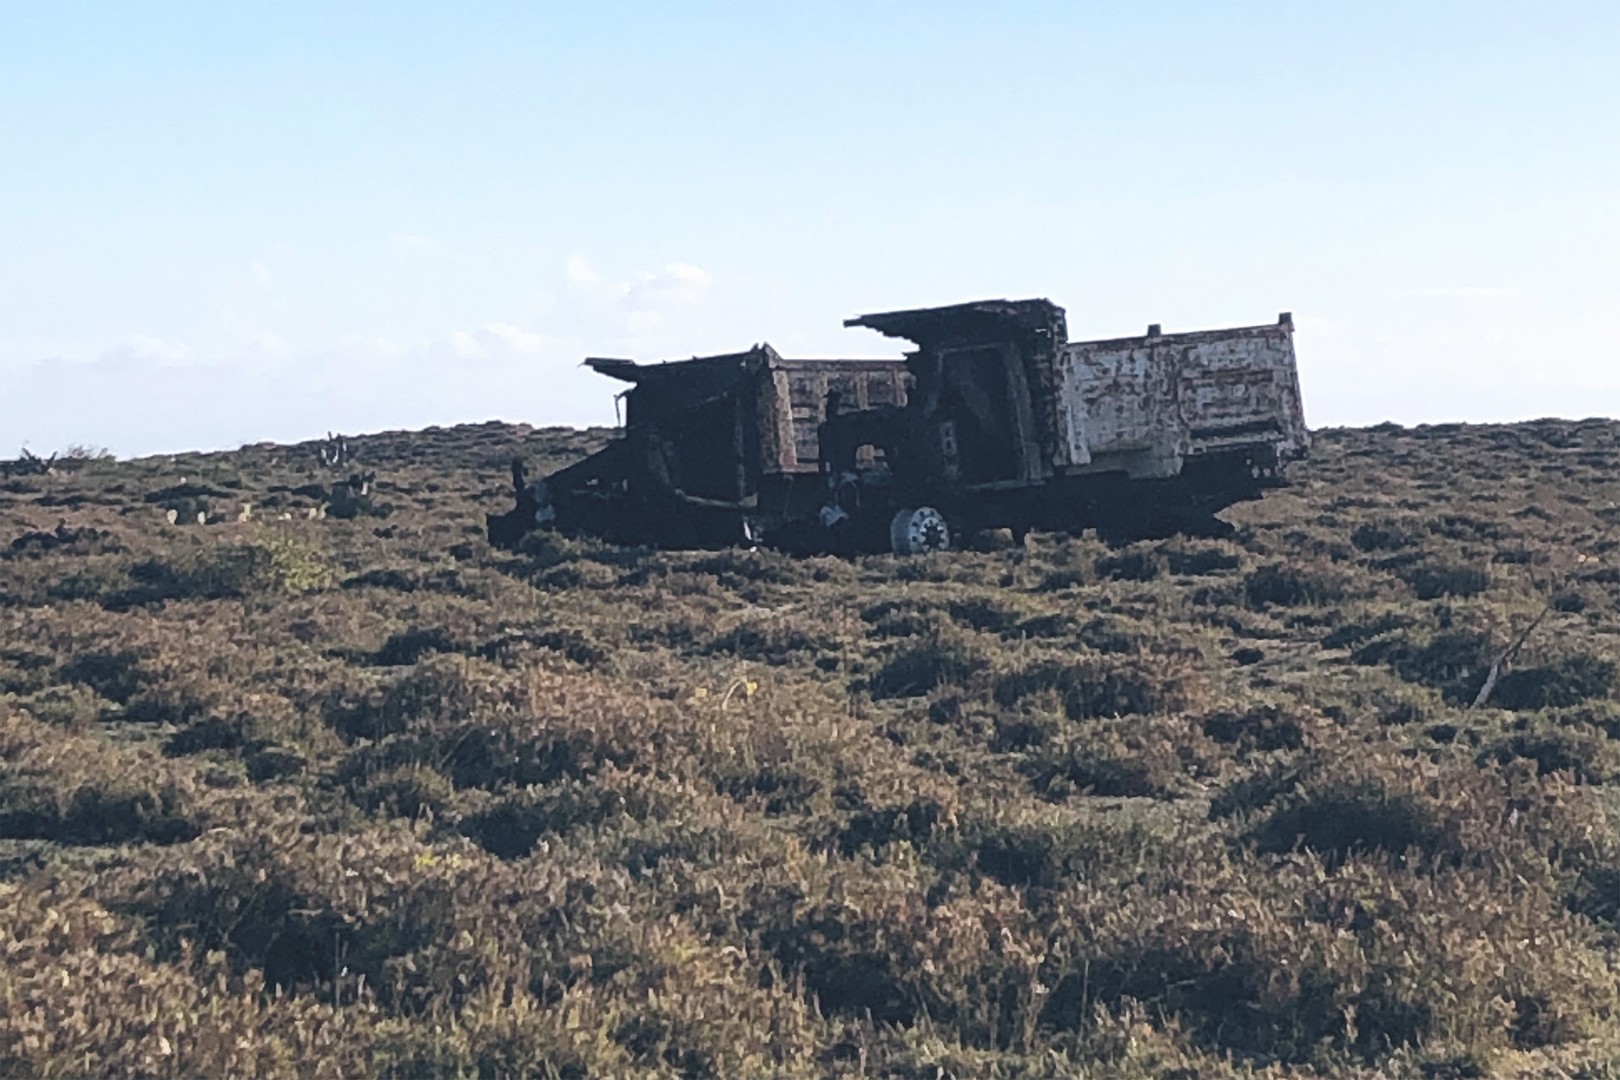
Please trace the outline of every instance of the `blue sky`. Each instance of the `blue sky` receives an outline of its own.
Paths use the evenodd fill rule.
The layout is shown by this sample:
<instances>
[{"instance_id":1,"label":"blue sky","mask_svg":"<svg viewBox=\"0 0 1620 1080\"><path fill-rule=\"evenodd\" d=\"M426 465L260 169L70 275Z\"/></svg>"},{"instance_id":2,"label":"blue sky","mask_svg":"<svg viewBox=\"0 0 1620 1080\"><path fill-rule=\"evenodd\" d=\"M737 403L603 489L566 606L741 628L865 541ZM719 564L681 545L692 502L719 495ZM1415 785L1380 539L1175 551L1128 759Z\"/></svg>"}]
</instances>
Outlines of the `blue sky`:
<instances>
[{"instance_id":1,"label":"blue sky","mask_svg":"<svg viewBox=\"0 0 1620 1080\"><path fill-rule=\"evenodd\" d=\"M1292 309L1309 421L1315 425L1620 415L1620 350L1609 317L1620 289L1620 3L629 3L91 3L0 0L0 455L92 442L129 454L495 418L537 423L611 423L614 385L577 367L585 354L664 359L770 343L789 355L895 355L894 343L840 324L856 313L993 296L1046 296L1066 306L1074 338L1267 322Z\"/></svg>"}]
</instances>

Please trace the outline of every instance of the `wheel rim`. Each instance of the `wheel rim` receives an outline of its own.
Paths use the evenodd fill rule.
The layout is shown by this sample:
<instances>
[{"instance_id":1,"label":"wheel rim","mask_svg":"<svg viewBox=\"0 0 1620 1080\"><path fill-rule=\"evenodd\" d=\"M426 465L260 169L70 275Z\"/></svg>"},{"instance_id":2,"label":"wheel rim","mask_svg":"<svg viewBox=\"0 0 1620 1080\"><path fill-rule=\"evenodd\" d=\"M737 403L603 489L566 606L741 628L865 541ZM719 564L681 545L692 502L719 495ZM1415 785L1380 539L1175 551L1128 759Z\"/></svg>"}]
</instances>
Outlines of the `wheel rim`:
<instances>
[{"instance_id":1,"label":"wheel rim","mask_svg":"<svg viewBox=\"0 0 1620 1080\"><path fill-rule=\"evenodd\" d=\"M891 524L891 546L896 555L917 555L946 550L950 547L951 536L948 524L938 511L930 507L922 507L914 509L903 509L896 514Z\"/></svg>"}]
</instances>

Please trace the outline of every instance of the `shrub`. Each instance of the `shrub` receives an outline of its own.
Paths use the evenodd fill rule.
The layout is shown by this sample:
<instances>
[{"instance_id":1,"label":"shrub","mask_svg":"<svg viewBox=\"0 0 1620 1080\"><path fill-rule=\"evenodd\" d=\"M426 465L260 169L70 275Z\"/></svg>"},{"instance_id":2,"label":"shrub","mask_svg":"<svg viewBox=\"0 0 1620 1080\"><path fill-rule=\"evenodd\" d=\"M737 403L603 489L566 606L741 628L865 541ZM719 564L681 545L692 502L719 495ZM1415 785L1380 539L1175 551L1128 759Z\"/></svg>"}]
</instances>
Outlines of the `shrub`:
<instances>
[{"instance_id":1,"label":"shrub","mask_svg":"<svg viewBox=\"0 0 1620 1080\"><path fill-rule=\"evenodd\" d=\"M0 883L0 941L5 943L10 990L8 1008L0 1012L0 1073L19 1076L124 1075L272 1076L305 1071L327 1075L359 1075L376 1067L374 1018L364 1009L337 1010L308 999L271 997L256 972L232 982L220 954L189 955L169 964L147 958L133 923L66 889L48 891Z\"/></svg>"},{"instance_id":2,"label":"shrub","mask_svg":"<svg viewBox=\"0 0 1620 1080\"><path fill-rule=\"evenodd\" d=\"M742 658L780 665L789 663L805 653L824 656L837 653L839 645L838 639L826 629L825 624L778 615L741 623L716 637L709 647L715 651L729 653Z\"/></svg>"},{"instance_id":3,"label":"shrub","mask_svg":"<svg viewBox=\"0 0 1620 1080\"><path fill-rule=\"evenodd\" d=\"M1060 592L1088 584L1088 575L1079 567L1071 566L1053 568L1045 574L1036 589L1037 593Z\"/></svg>"},{"instance_id":4,"label":"shrub","mask_svg":"<svg viewBox=\"0 0 1620 1080\"><path fill-rule=\"evenodd\" d=\"M80 732L86 730L109 710L116 710L116 705L82 685L58 685L18 698L18 704L38 720Z\"/></svg>"},{"instance_id":5,"label":"shrub","mask_svg":"<svg viewBox=\"0 0 1620 1080\"><path fill-rule=\"evenodd\" d=\"M1165 561L1157 550L1147 544L1139 544L1098 557L1095 563L1095 571L1098 577L1132 581L1150 581L1156 579L1163 572Z\"/></svg>"},{"instance_id":6,"label":"shrub","mask_svg":"<svg viewBox=\"0 0 1620 1080\"><path fill-rule=\"evenodd\" d=\"M739 801L758 805L761 812L769 816L808 812L814 798L825 786L823 779L816 774L817 761L782 760L760 763L755 768L724 772L717 779L717 789Z\"/></svg>"},{"instance_id":7,"label":"shrub","mask_svg":"<svg viewBox=\"0 0 1620 1080\"><path fill-rule=\"evenodd\" d=\"M114 649L105 651L93 650L77 654L59 669L59 676L64 682L84 684L101 696L121 704L127 702L150 682L150 678L142 669L142 655L133 649Z\"/></svg>"},{"instance_id":8,"label":"shrub","mask_svg":"<svg viewBox=\"0 0 1620 1080\"><path fill-rule=\"evenodd\" d=\"M1566 707L1609 696L1615 684L1617 668L1614 662L1582 654L1560 658L1544 665L1519 668L1502 675L1493 692L1491 703L1511 710L1529 710Z\"/></svg>"},{"instance_id":9,"label":"shrub","mask_svg":"<svg viewBox=\"0 0 1620 1080\"><path fill-rule=\"evenodd\" d=\"M916 637L930 634L950 633L953 628L942 619L938 611L932 606L909 601L887 600L864 608L860 613L861 620L872 627L872 633L883 638Z\"/></svg>"},{"instance_id":10,"label":"shrub","mask_svg":"<svg viewBox=\"0 0 1620 1080\"><path fill-rule=\"evenodd\" d=\"M1424 531L1418 523L1402 519L1384 519L1362 523L1351 533L1351 540L1355 547L1364 552L1390 552L1404 550L1418 545L1424 537Z\"/></svg>"},{"instance_id":11,"label":"shrub","mask_svg":"<svg viewBox=\"0 0 1620 1080\"><path fill-rule=\"evenodd\" d=\"M1267 817L1252 836L1262 851L1288 851L1297 844L1323 857L1332 867L1357 854L1376 851L1399 857L1412 848L1429 855L1438 851L1445 842L1445 827L1432 804L1405 790L1392 790L1378 779L1369 779L1340 783L1324 783L1287 800Z\"/></svg>"},{"instance_id":12,"label":"shrub","mask_svg":"<svg viewBox=\"0 0 1620 1080\"><path fill-rule=\"evenodd\" d=\"M911 871L899 865L861 863L835 870L831 880L808 895L796 888L773 884L750 891L748 924L786 972L800 980L823 1012L846 1022L867 1018L883 1025L910 1025L925 1017L961 1027L966 1037L980 1043L993 1039L1005 1020L1016 1030L1016 1013L1031 1000L1027 990L1043 952L1015 899L987 885L965 895L945 896L934 907L904 898L918 894Z\"/></svg>"},{"instance_id":13,"label":"shrub","mask_svg":"<svg viewBox=\"0 0 1620 1080\"><path fill-rule=\"evenodd\" d=\"M1071 636L1077 631L1080 625L1075 617L1066 613L1055 613L1028 617L1003 633L1006 638L1062 638Z\"/></svg>"},{"instance_id":14,"label":"shrub","mask_svg":"<svg viewBox=\"0 0 1620 1080\"><path fill-rule=\"evenodd\" d=\"M1431 561L1426 561L1396 571L1412 588L1419 600L1430 600L1446 597L1468 597L1483 593L1490 585L1489 573L1482 567Z\"/></svg>"},{"instance_id":15,"label":"shrub","mask_svg":"<svg viewBox=\"0 0 1620 1080\"><path fill-rule=\"evenodd\" d=\"M130 566L129 575L135 584L107 599L108 606L120 610L137 605L172 600L210 600L242 597L261 586L269 559L260 549L241 545L170 560L150 559Z\"/></svg>"},{"instance_id":16,"label":"shrub","mask_svg":"<svg viewBox=\"0 0 1620 1080\"><path fill-rule=\"evenodd\" d=\"M1092 618L1079 627L1075 633L1076 640L1097 652L1121 654L1136 653L1158 644L1155 640L1156 635L1153 626L1116 616L1103 614Z\"/></svg>"},{"instance_id":17,"label":"shrub","mask_svg":"<svg viewBox=\"0 0 1620 1080\"><path fill-rule=\"evenodd\" d=\"M1299 749L1303 741L1303 727L1299 720L1273 705L1259 705L1243 711L1223 710L1206 715L1202 722L1202 730L1205 735L1219 743L1234 744L1246 750L1268 751Z\"/></svg>"},{"instance_id":18,"label":"shrub","mask_svg":"<svg viewBox=\"0 0 1620 1080\"><path fill-rule=\"evenodd\" d=\"M587 782L571 779L550 787L530 786L513 791L459 821L458 830L499 858L512 859L528 855L543 834L561 835L574 829L600 826L618 818L630 820L672 816L679 802L653 785L642 783L630 775L609 771Z\"/></svg>"},{"instance_id":19,"label":"shrub","mask_svg":"<svg viewBox=\"0 0 1620 1080\"><path fill-rule=\"evenodd\" d=\"M244 756L244 764L248 778L256 783L287 779L301 773L309 763L303 754L289 748L275 745L264 745L253 749Z\"/></svg>"},{"instance_id":20,"label":"shrub","mask_svg":"<svg viewBox=\"0 0 1620 1080\"><path fill-rule=\"evenodd\" d=\"M89 557L70 569L42 563L38 569L50 568L54 572L44 580L29 580L29 576L20 571L3 575L3 596L8 603L39 605L50 603L62 604L82 601L110 606L128 589L133 564L129 557Z\"/></svg>"},{"instance_id":21,"label":"shrub","mask_svg":"<svg viewBox=\"0 0 1620 1080\"><path fill-rule=\"evenodd\" d=\"M500 789L507 786L546 785L563 779L591 777L607 765L626 767L642 758L656 759L677 749L688 754L696 740L673 705L653 703L643 696L614 689L591 677L538 672L518 677L483 661L454 654L438 654L424 660L375 699L333 710L332 721L338 732L350 740L371 739L372 745L358 747L337 771L343 783L362 783L381 772L423 764L443 772L460 788Z\"/></svg>"},{"instance_id":22,"label":"shrub","mask_svg":"<svg viewBox=\"0 0 1620 1080\"><path fill-rule=\"evenodd\" d=\"M1545 882L1549 866L1591 846L1592 807L1555 779L1539 780L1532 768L1481 769L1454 756L1420 768L1412 758L1382 751L1339 762L1319 752L1296 776L1290 789L1273 788L1263 815L1248 835L1263 851L1288 851L1297 845L1316 853L1331 867L1366 853L1401 862L1411 851L1432 864L1507 867L1524 876Z\"/></svg>"},{"instance_id":23,"label":"shrub","mask_svg":"<svg viewBox=\"0 0 1620 1080\"><path fill-rule=\"evenodd\" d=\"M135 585L105 599L107 606L119 610L138 605L169 600L208 600L242 598L258 592L300 593L326 588L336 579L333 571L312 548L288 534L264 533L252 542L200 548L174 558L145 560L130 567L129 574Z\"/></svg>"},{"instance_id":24,"label":"shrub","mask_svg":"<svg viewBox=\"0 0 1620 1080\"><path fill-rule=\"evenodd\" d=\"M424 656L434 653L446 653L460 651L459 644L444 627L426 627L400 631L391 635L371 657L372 663L382 666L406 666L413 665Z\"/></svg>"},{"instance_id":25,"label":"shrub","mask_svg":"<svg viewBox=\"0 0 1620 1080\"><path fill-rule=\"evenodd\" d=\"M63 844L114 844L136 840L174 844L199 835L196 789L184 775L108 751L89 738L69 736L20 714L0 712L0 758L6 769L0 776L0 838L52 840Z\"/></svg>"},{"instance_id":26,"label":"shrub","mask_svg":"<svg viewBox=\"0 0 1620 1080\"><path fill-rule=\"evenodd\" d=\"M1323 637L1321 643L1324 648L1338 649L1351 647L1394 631L1411 627L1414 622L1413 616L1397 611L1386 611L1370 618L1347 622Z\"/></svg>"},{"instance_id":27,"label":"shrub","mask_svg":"<svg viewBox=\"0 0 1620 1080\"><path fill-rule=\"evenodd\" d=\"M239 714L229 718L217 715L209 716L175 732L164 744L164 753L170 756L183 756L214 750L239 750L257 741L255 727L250 716Z\"/></svg>"},{"instance_id":28,"label":"shrub","mask_svg":"<svg viewBox=\"0 0 1620 1080\"><path fill-rule=\"evenodd\" d=\"M922 641L898 648L871 678L868 688L875 699L921 696L943 686L960 686L990 666L990 659L984 649L966 637L948 632L935 632Z\"/></svg>"},{"instance_id":29,"label":"shrub","mask_svg":"<svg viewBox=\"0 0 1620 1080\"><path fill-rule=\"evenodd\" d=\"M1200 576L1219 574L1239 569L1242 563L1240 556L1228 546L1215 544L1197 545L1190 541L1167 544L1161 549L1166 558L1170 572L1177 575Z\"/></svg>"},{"instance_id":30,"label":"shrub","mask_svg":"<svg viewBox=\"0 0 1620 1080\"><path fill-rule=\"evenodd\" d=\"M1396 1047L1442 1044L1467 1060L1488 1061L1496 1052L1580 1040L1615 1003L1614 978L1604 970L1589 929L1552 907L1535 883L1468 870L1415 873L1357 860L1329 875L1307 858L1299 865L1264 868L1240 863L1242 871L1266 875L1264 883L1239 885L1234 868L1202 867L1201 884L1148 882L1105 897L1056 914L1063 923L1087 927L1087 934L1054 946L1070 953L1041 1015L1043 1027L1081 1029L1095 1006L1117 1009L1133 999L1152 1012L1174 1017L1194 1043L1345 1075L1356 1061L1377 1062Z\"/></svg>"},{"instance_id":31,"label":"shrub","mask_svg":"<svg viewBox=\"0 0 1620 1080\"><path fill-rule=\"evenodd\" d=\"M1519 729L1487 746L1479 755L1481 762L1492 761L1505 765L1519 758L1534 762L1538 775L1565 771L1578 783L1604 783L1620 775L1620 750L1605 733L1588 725L1572 722L1559 723L1543 716L1521 722Z\"/></svg>"},{"instance_id":32,"label":"shrub","mask_svg":"<svg viewBox=\"0 0 1620 1080\"><path fill-rule=\"evenodd\" d=\"M779 551L732 548L709 554L702 554L690 559L680 568L691 573L713 575L726 588L735 590L753 583L766 583L774 585L800 584L810 579L810 573L800 560Z\"/></svg>"},{"instance_id":33,"label":"shrub","mask_svg":"<svg viewBox=\"0 0 1620 1080\"><path fill-rule=\"evenodd\" d=\"M1471 514L1455 513L1445 513L1429 525L1435 534L1451 539L1462 541L1482 541L1492 543L1500 542L1507 537L1506 528L1499 522Z\"/></svg>"},{"instance_id":34,"label":"shrub","mask_svg":"<svg viewBox=\"0 0 1620 1080\"><path fill-rule=\"evenodd\" d=\"M392 567L370 569L342 580L341 587L346 590L368 588L388 589L406 593L415 592L421 585L420 576L411 570Z\"/></svg>"},{"instance_id":35,"label":"shrub","mask_svg":"<svg viewBox=\"0 0 1620 1080\"><path fill-rule=\"evenodd\" d=\"M1056 735L1040 744L1021 765L1021 770L1044 797L1059 800L1079 794L1113 797L1173 797L1183 786L1189 769L1197 769L1208 754L1195 733L1177 719L1158 722L1134 718L1121 721L1100 721Z\"/></svg>"},{"instance_id":36,"label":"shrub","mask_svg":"<svg viewBox=\"0 0 1620 1080\"><path fill-rule=\"evenodd\" d=\"M580 560L560 563L541 571L535 578L536 584L544 588L556 590L599 589L612 587L620 583L622 573L614 567L592 560Z\"/></svg>"},{"instance_id":37,"label":"shrub","mask_svg":"<svg viewBox=\"0 0 1620 1080\"><path fill-rule=\"evenodd\" d=\"M903 842L918 845L925 843L949 814L948 806L932 796L922 796L900 804L872 805L857 795L857 804L834 833L831 845L846 857L851 857L864 850L876 852L890 845Z\"/></svg>"},{"instance_id":38,"label":"shrub","mask_svg":"<svg viewBox=\"0 0 1620 1080\"><path fill-rule=\"evenodd\" d=\"M357 779L352 788L352 795L357 804L369 811L395 817L416 818L424 816L442 817L455 801L455 790L450 780L428 765L414 764L383 771L371 776Z\"/></svg>"},{"instance_id":39,"label":"shrub","mask_svg":"<svg viewBox=\"0 0 1620 1080\"><path fill-rule=\"evenodd\" d=\"M1021 607L999 596L970 595L947 602L946 609L952 620L968 629L983 632L1003 634L1012 630L1026 619L1026 611Z\"/></svg>"},{"instance_id":40,"label":"shrub","mask_svg":"<svg viewBox=\"0 0 1620 1080\"><path fill-rule=\"evenodd\" d=\"M1366 665L1385 664L1402 679L1439 690L1448 703L1464 705L1471 704L1484 682L1494 657L1490 639L1481 632L1457 629L1429 635L1414 631L1375 639L1352 652L1353 662Z\"/></svg>"},{"instance_id":41,"label":"shrub","mask_svg":"<svg viewBox=\"0 0 1620 1080\"><path fill-rule=\"evenodd\" d=\"M1434 712L1435 703L1430 695L1411 687L1403 686L1373 693L1370 700L1377 721L1383 725L1404 725L1416 723L1426 719Z\"/></svg>"},{"instance_id":42,"label":"shrub","mask_svg":"<svg viewBox=\"0 0 1620 1080\"><path fill-rule=\"evenodd\" d=\"M1347 594L1344 579L1336 572L1320 566L1271 563L1260 566L1244 578L1244 595L1249 607L1259 609L1270 605L1289 606L1321 605L1341 600Z\"/></svg>"},{"instance_id":43,"label":"shrub","mask_svg":"<svg viewBox=\"0 0 1620 1080\"><path fill-rule=\"evenodd\" d=\"M1052 901L1055 891L1081 883L1123 882L1138 877L1148 868L1163 868L1168 836L1163 826L1138 815L1057 817L1048 812L1037 818L996 819L975 816L929 849L929 859L944 872L953 874L976 873L989 876L1007 887L1040 890L1042 895L1028 900L1037 905Z\"/></svg>"},{"instance_id":44,"label":"shrub","mask_svg":"<svg viewBox=\"0 0 1620 1080\"><path fill-rule=\"evenodd\" d=\"M1005 708L1035 694L1055 692L1068 718L1077 720L1095 717L1141 715L1171 711L1185 707L1193 698L1193 673L1170 660L1145 654L1132 656L1089 657L1074 662L1055 659L1040 660L999 677L994 684L994 699Z\"/></svg>"},{"instance_id":45,"label":"shrub","mask_svg":"<svg viewBox=\"0 0 1620 1080\"><path fill-rule=\"evenodd\" d=\"M335 579L335 571L316 550L289 533L272 532L260 536L254 543L245 547L253 553L249 560L260 567L259 576L271 589L292 593L300 593L324 589L332 585Z\"/></svg>"},{"instance_id":46,"label":"shrub","mask_svg":"<svg viewBox=\"0 0 1620 1080\"><path fill-rule=\"evenodd\" d=\"M377 697L345 707L333 704L331 718L338 733L348 738L369 738L375 740L421 726L424 732L442 728L459 720L475 722L486 716L511 712L520 707L522 689L493 664L452 653L431 653Z\"/></svg>"},{"instance_id":47,"label":"shrub","mask_svg":"<svg viewBox=\"0 0 1620 1080\"><path fill-rule=\"evenodd\" d=\"M55 657L47 650L26 645L13 645L0 649L0 694L27 694L46 689L54 681L52 673L55 666Z\"/></svg>"}]
</instances>

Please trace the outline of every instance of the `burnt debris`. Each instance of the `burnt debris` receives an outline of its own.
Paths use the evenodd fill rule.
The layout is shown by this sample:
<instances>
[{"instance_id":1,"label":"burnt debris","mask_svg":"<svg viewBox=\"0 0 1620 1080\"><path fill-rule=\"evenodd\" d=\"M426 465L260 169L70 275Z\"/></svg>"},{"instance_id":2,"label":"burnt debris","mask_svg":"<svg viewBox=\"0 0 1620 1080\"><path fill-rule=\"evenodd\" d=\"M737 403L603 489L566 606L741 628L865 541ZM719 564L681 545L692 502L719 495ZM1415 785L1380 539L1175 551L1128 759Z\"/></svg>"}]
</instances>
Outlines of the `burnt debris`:
<instances>
[{"instance_id":1,"label":"burnt debris","mask_svg":"<svg viewBox=\"0 0 1620 1080\"><path fill-rule=\"evenodd\" d=\"M1063 309L1045 300L997 300L861 316L845 323L915 343L904 359L786 359L765 343L739 353L646 365L623 359L590 358L586 365L626 384L623 436L597 454L536 481L514 461L515 508L488 520L490 542L511 548L536 527L596 535L618 542L681 548L763 543L795 551L920 553L949 547L962 537L986 529L1079 531L1091 527L1122 538L1221 530L1216 512L1282 483L1285 464L1308 451L1288 314L1271 325L1167 335L1154 325L1144 337L1069 343Z\"/></svg>"}]
</instances>

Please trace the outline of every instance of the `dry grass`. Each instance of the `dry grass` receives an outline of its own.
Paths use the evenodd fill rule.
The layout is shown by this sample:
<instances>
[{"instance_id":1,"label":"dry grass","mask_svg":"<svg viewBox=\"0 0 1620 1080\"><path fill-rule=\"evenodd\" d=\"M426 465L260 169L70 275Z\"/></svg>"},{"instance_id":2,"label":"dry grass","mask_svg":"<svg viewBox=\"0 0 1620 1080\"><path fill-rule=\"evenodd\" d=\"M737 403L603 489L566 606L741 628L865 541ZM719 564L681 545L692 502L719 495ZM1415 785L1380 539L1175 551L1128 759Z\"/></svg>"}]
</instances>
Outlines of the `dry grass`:
<instances>
[{"instance_id":1,"label":"dry grass","mask_svg":"<svg viewBox=\"0 0 1620 1080\"><path fill-rule=\"evenodd\" d=\"M1550 423L1325 432L1295 487L1234 511L1235 537L1107 547L1094 539L1034 536L1026 547L917 559L799 560L768 552L658 553L546 535L509 554L481 542L483 512L504 509L510 453L541 470L576 458L606 435L490 426L358 437L350 445L379 480L368 513L312 520L326 474L309 445L125 462L87 456L59 475L0 481L0 572L0 1074L137 1075L1092 1077L1610 1075L1620 1057L1620 799L1620 423ZM1476 710L1489 667L1538 615L1543 619ZM222 519L213 525L166 522L180 502Z\"/></svg>"}]
</instances>

